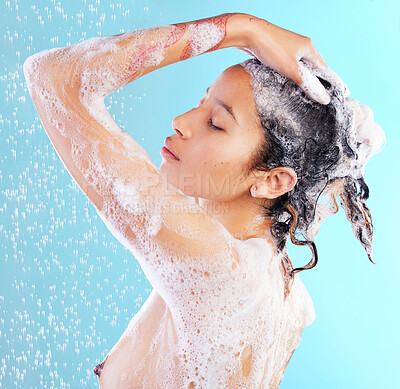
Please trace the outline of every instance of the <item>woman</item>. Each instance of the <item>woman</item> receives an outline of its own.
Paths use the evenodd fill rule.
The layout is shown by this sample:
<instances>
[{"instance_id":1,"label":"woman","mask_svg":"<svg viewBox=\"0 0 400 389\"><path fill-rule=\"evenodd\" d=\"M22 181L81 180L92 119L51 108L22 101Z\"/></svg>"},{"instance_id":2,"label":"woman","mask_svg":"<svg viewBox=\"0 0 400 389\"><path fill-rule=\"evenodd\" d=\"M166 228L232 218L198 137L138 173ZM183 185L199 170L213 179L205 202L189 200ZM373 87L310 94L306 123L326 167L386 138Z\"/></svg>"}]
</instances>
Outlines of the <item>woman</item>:
<instances>
[{"instance_id":1,"label":"woman","mask_svg":"<svg viewBox=\"0 0 400 389\"><path fill-rule=\"evenodd\" d=\"M278 387L291 356L298 345L303 328L315 319L313 303L297 273L316 264L317 258L314 238L322 218L338 209L334 198L338 195L357 236L372 260L370 214L365 203L369 193L362 175L366 161L380 146L383 135L364 106L347 97L348 90L338 77L328 69L309 39L273 25L264 20L245 14L224 14L217 17L89 40L70 47L43 52L29 58L23 66L30 92L45 128L62 161L111 231L134 254L155 290L131 322L124 334L95 371L103 388L167 387L171 388ZM236 47L252 54L254 58L225 70L209 88L197 107L172 120L174 134L166 138L160 168L156 167L144 149L114 122L104 106L104 98L117 89L153 70L190 57L225 47ZM294 269L285 249L289 235L294 244L306 244L312 249L313 259L304 268ZM319 201L323 196L332 200L324 205Z\"/></svg>"}]
</instances>

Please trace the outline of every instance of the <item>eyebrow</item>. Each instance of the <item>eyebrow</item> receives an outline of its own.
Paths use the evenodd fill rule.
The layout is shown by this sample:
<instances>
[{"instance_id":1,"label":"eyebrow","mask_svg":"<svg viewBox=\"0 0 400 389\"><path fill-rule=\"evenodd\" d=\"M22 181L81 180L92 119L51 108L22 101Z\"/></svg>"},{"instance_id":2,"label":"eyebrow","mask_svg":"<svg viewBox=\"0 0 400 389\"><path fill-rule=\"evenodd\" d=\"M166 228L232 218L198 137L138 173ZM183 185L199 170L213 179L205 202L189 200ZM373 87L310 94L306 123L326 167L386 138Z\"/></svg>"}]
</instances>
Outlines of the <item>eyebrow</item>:
<instances>
[{"instance_id":1,"label":"eyebrow","mask_svg":"<svg viewBox=\"0 0 400 389\"><path fill-rule=\"evenodd\" d=\"M217 104L219 105L227 111L236 123L237 124L238 124L237 120L234 114L232 107L227 105L222 101L218 99L216 99ZM206 94L208 94L210 87L208 87L206 91Z\"/></svg>"}]
</instances>

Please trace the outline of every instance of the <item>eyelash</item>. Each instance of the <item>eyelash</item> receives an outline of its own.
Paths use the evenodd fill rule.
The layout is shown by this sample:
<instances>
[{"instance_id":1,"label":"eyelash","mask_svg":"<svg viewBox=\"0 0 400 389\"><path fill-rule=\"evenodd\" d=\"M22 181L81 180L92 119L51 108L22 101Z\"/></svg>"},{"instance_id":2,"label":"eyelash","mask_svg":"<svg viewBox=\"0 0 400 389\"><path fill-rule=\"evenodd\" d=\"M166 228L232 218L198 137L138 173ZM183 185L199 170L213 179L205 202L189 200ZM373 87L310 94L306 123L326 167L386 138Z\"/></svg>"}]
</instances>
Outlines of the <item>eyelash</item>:
<instances>
[{"instance_id":1,"label":"eyelash","mask_svg":"<svg viewBox=\"0 0 400 389\"><path fill-rule=\"evenodd\" d=\"M215 130L219 131L223 131L223 129L218 127L213 124L211 118L208 122L208 125Z\"/></svg>"},{"instance_id":2,"label":"eyelash","mask_svg":"<svg viewBox=\"0 0 400 389\"><path fill-rule=\"evenodd\" d=\"M218 127L213 124L211 118L208 122L208 125L213 129L219 131L225 131L222 128ZM195 109L197 108L192 108L192 110Z\"/></svg>"}]
</instances>

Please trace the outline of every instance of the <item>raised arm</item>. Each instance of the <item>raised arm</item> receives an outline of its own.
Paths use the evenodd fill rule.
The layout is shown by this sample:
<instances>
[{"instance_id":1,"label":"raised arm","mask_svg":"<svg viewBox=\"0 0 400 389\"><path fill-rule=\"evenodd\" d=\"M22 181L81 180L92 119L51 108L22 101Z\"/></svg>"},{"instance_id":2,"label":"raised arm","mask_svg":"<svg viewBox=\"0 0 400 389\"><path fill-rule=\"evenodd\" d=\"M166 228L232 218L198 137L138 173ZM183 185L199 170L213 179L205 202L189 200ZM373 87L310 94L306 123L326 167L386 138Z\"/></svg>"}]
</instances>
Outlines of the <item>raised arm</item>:
<instances>
[{"instance_id":1,"label":"raised arm","mask_svg":"<svg viewBox=\"0 0 400 389\"><path fill-rule=\"evenodd\" d=\"M67 169L80 187L93 204L108 227L119 240L134 253L150 281L163 297L167 298L181 281L179 269L184 269L187 277L199 272L210 279L226 273L235 257L232 247L231 237L224 227L186 196L164 180L144 149L116 124L104 106L104 98L114 91L141 76L160 67L215 49L233 46L250 50L270 59L265 50L257 51L254 45L261 30L266 29L262 34L271 35L281 30L265 21L242 14L224 14L213 18L137 31L109 37L93 38L73 46L46 51L28 58L24 65L24 70L30 92L48 136ZM194 273L187 274L187 266L194 268ZM292 61L298 61L294 55Z\"/></svg>"},{"instance_id":2,"label":"raised arm","mask_svg":"<svg viewBox=\"0 0 400 389\"><path fill-rule=\"evenodd\" d=\"M116 124L108 113L103 102L105 97L124 85L149 72L166 65L218 48L222 48L233 44L246 45L238 37L247 38L243 27L237 26L242 20L242 15L225 14L214 18L136 31L109 37L92 38L73 46L41 52L28 58L24 65L25 75L30 92L46 131L58 153L69 171L81 188L98 209L102 209L102 197L91 183L92 177L86 177L83 158L87 158L80 150L86 148L114 146L119 153L125 154L134 151L135 157L140 157L151 163L146 152L123 131ZM103 150L104 157L111 156L108 150Z\"/></svg>"}]
</instances>

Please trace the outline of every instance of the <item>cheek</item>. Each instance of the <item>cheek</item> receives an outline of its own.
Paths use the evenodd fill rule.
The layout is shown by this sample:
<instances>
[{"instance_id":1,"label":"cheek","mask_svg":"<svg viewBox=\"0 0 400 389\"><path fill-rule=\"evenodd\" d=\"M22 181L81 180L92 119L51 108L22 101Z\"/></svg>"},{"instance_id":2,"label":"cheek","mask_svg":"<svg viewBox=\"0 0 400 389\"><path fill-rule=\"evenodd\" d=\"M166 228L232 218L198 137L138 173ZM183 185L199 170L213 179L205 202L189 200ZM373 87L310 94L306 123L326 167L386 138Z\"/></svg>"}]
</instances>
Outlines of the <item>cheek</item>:
<instances>
[{"instance_id":1,"label":"cheek","mask_svg":"<svg viewBox=\"0 0 400 389\"><path fill-rule=\"evenodd\" d=\"M243 154L243 145L231 144L229 146L221 141L206 144L207 140L201 144L192 145L183 156L181 162L168 162L160 171L163 175L167 175L169 182L179 189L188 196L194 196L222 201L227 200L242 193L246 190L243 178L240 174L244 162L247 162L248 156Z\"/></svg>"},{"instance_id":2,"label":"cheek","mask_svg":"<svg viewBox=\"0 0 400 389\"><path fill-rule=\"evenodd\" d=\"M180 168L176 170L176 174L175 179L178 183L180 189L186 194L192 196L197 196L203 198L214 199L223 196L227 196L231 192L232 178L230 174L231 170L230 168L231 162L214 155L212 155L209 151L199 158L199 155L193 155L193 158L181 164Z\"/></svg>"},{"instance_id":3,"label":"cheek","mask_svg":"<svg viewBox=\"0 0 400 389\"><path fill-rule=\"evenodd\" d=\"M241 168L241 164L236 159L234 160L226 158L218 158L216 159L211 159L207 160L207 164L203 166L202 171L203 181L207 182L206 188L209 190L208 195L218 197L222 200L230 198L239 194L243 191L242 179L240 174Z\"/></svg>"},{"instance_id":4,"label":"cheek","mask_svg":"<svg viewBox=\"0 0 400 389\"><path fill-rule=\"evenodd\" d=\"M182 165L182 169L188 172L195 172L199 174L208 172L209 173L219 169L221 163L226 159L223 154L224 153L221 149L220 144L215 144L215 142L208 142L205 138L203 143L197 144L192 147L188 148L185 157L186 157L184 162Z\"/></svg>"}]
</instances>

